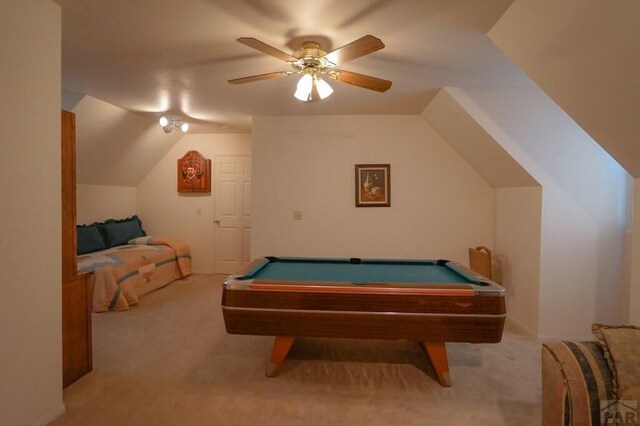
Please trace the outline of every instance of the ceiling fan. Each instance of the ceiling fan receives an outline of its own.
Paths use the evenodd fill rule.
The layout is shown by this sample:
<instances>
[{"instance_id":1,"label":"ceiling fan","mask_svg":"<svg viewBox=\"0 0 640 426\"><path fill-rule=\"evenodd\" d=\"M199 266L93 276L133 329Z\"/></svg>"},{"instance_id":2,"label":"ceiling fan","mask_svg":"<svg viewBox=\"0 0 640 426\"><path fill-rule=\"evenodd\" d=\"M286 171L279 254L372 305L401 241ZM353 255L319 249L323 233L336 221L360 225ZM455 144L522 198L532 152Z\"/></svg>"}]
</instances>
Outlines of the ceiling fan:
<instances>
[{"instance_id":1,"label":"ceiling fan","mask_svg":"<svg viewBox=\"0 0 640 426\"><path fill-rule=\"evenodd\" d=\"M230 84L242 84L262 80L286 77L296 74L301 74L294 96L301 101L314 102L328 97L334 91L322 77L379 92L384 92L391 87L392 82L387 80L347 71L335 68L346 62L372 53L385 47L381 40L371 35L366 35L346 45L327 53L319 48L319 44L312 41L304 42L301 47L290 55L257 39L248 37L238 38L238 42L286 62L292 67L294 71L280 71L229 80Z\"/></svg>"}]
</instances>

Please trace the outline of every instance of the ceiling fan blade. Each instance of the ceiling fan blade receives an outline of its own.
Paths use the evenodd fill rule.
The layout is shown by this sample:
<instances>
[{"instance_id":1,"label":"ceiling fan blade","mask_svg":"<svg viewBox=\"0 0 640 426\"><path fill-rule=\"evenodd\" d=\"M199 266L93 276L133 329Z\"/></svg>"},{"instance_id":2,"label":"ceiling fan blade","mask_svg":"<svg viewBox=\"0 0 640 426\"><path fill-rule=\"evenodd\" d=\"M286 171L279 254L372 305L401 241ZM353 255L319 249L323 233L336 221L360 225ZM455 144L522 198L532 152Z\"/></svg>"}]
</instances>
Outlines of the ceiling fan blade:
<instances>
[{"instance_id":1,"label":"ceiling fan blade","mask_svg":"<svg viewBox=\"0 0 640 426\"><path fill-rule=\"evenodd\" d=\"M287 72L282 71L278 72L275 72L263 74L228 80L229 83L234 84L242 84L262 80L278 78L286 76L290 74Z\"/></svg>"},{"instance_id":2,"label":"ceiling fan blade","mask_svg":"<svg viewBox=\"0 0 640 426\"><path fill-rule=\"evenodd\" d=\"M366 55L381 49L385 47L384 43L379 39L371 35L366 35L346 45L332 51L325 55L324 58L337 65Z\"/></svg>"},{"instance_id":3,"label":"ceiling fan blade","mask_svg":"<svg viewBox=\"0 0 640 426\"><path fill-rule=\"evenodd\" d=\"M255 38L246 37L242 37L237 39L238 42L252 48L272 56L283 61L288 62L294 61L298 60L294 57Z\"/></svg>"},{"instance_id":4,"label":"ceiling fan blade","mask_svg":"<svg viewBox=\"0 0 640 426\"><path fill-rule=\"evenodd\" d=\"M380 92L385 92L391 87L392 83L391 81L352 72L340 70L336 70L336 75L335 79L344 83Z\"/></svg>"}]
</instances>

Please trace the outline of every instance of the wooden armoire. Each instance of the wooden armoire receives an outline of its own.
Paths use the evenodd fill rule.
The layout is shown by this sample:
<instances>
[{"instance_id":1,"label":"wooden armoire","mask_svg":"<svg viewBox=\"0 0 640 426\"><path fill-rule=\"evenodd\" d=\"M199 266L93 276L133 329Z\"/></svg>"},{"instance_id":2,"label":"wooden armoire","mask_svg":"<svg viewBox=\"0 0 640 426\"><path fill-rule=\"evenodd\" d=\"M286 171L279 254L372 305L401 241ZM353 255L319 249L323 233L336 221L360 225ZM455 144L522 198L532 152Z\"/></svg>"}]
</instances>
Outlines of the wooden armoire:
<instances>
[{"instance_id":1,"label":"wooden armoire","mask_svg":"<svg viewBox=\"0 0 640 426\"><path fill-rule=\"evenodd\" d=\"M92 370L92 345L91 322L92 291L89 273L78 274L77 267L76 214L75 120L75 114L62 110L62 143L61 147L62 193L62 323L63 355L63 386L66 387L87 373Z\"/></svg>"}]
</instances>

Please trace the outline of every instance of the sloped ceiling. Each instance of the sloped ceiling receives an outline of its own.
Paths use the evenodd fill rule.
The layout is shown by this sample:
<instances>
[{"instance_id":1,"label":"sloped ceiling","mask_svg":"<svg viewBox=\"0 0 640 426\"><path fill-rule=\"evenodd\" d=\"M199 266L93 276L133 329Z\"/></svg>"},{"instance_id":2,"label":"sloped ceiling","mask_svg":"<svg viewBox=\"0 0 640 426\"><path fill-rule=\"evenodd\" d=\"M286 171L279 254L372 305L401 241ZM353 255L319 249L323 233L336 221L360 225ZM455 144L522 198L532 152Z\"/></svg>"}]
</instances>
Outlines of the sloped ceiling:
<instances>
[{"instance_id":1,"label":"sloped ceiling","mask_svg":"<svg viewBox=\"0 0 640 426\"><path fill-rule=\"evenodd\" d=\"M446 89L441 89L422 114L422 115L490 185L496 188L528 186L535 186L539 183L488 133L484 129L449 93Z\"/></svg>"},{"instance_id":2,"label":"sloped ceiling","mask_svg":"<svg viewBox=\"0 0 640 426\"><path fill-rule=\"evenodd\" d=\"M136 187L152 168L184 135L178 130L167 135L157 123L90 96L84 96L72 110L76 115L76 155L77 183L84 184L124 186ZM72 95L66 99L75 99Z\"/></svg>"},{"instance_id":3,"label":"sloped ceiling","mask_svg":"<svg viewBox=\"0 0 640 426\"><path fill-rule=\"evenodd\" d=\"M599 0L516 0L488 34L497 46L513 61L597 142L633 176L640 177L640 145L638 137L640 133L640 0L603 1Z\"/></svg>"},{"instance_id":4,"label":"sloped ceiling","mask_svg":"<svg viewBox=\"0 0 640 426\"><path fill-rule=\"evenodd\" d=\"M96 97L119 107L157 120L161 114L168 112L184 117L191 125L193 133L250 132L252 115L273 115L420 114L441 86L478 86L531 84L528 80L485 35L514 0L356 0L352 1L336 0L142 0L128 1L98 0L55 0L62 8L62 45L63 89ZM367 34L377 36L387 45L384 49L349 62L342 69L391 80L394 84L388 92L380 93L330 81L335 93L320 103L303 103L293 97L297 76L232 86L226 80L251 75L292 69L288 64L235 42L238 37L255 37L285 52L295 50L306 39L319 41L326 51L343 46Z\"/></svg>"},{"instance_id":5,"label":"sloped ceiling","mask_svg":"<svg viewBox=\"0 0 640 426\"><path fill-rule=\"evenodd\" d=\"M85 96L86 95L73 92L63 91L61 97L62 109L68 111L72 111Z\"/></svg>"},{"instance_id":6,"label":"sloped ceiling","mask_svg":"<svg viewBox=\"0 0 640 426\"><path fill-rule=\"evenodd\" d=\"M63 89L94 96L80 101L77 109L110 110L106 105L98 106L98 98L112 104L112 125L124 121L136 128L137 136L162 132L153 126L160 115L168 112L186 118L195 133L250 132L252 115L420 114L442 87L481 88L504 87L530 87L533 81L541 88L630 173L640 178L640 143L635 142L640 131L640 31L640 0L562 0L441 0L371 1L305 0L276 2L267 0L141 0L116 3L108 0L54 0L63 7ZM384 95L343 84L332 83L336 93L326 100L308 105L292 98L296 80L288 78L234 86L227 84L227 79L285 69L287 64L235 42L236 37L254 37L290 53L303 38L318 39L326 51L343 45L369 33L381 38L386 48L349 63L343 68L392 80L395 84ZM103 117L87 111L91 123L79 121L79 129L86 138L79 147L79 179L85 183L136 184L167 144L175 143L176 133L158 143L154 137L139 138L117 127L110 135ZM123 169L122 173L99 170L103 158ZM434 110L451 108L442 97ZM136 155L144 160L132 161Z\"/></svg>"}]
</instances>

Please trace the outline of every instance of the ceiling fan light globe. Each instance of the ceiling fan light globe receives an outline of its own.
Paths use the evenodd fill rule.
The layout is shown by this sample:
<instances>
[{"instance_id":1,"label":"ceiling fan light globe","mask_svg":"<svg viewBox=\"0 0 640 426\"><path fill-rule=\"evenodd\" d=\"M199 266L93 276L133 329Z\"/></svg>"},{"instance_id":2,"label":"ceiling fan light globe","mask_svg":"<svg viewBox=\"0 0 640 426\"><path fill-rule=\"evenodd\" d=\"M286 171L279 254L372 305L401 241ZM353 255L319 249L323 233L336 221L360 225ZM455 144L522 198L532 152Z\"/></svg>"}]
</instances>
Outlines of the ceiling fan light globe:
<instances>
[{"instance_id":1,"label":"ceiling fan light globe","mask_svg":"<svg viewBox=\"0 0 640 426\"><path fill-rule=\"evenodd\" d=\"M188 132L189 128L189 127L188 123L182 123L180 126L181 131L185 133Z\"/></svg>"},{"instance_id":2,"label":"ceiling fan light globe","mask_svg":"<svg viewBox=\"0 0 640 426\"><path fill-rule=\"evenodd\" d=\"M318 91L318 93L321 99L325 99L333 93L333 89L331 87L327 82L322 79L318 79L316 82L316 87Z\"/></svg>"},{"instance_id":3,"label":"ceiling fan light globe","mask_svg":"<svg viewBox=\"0 0 640 426\"><path fill-rule=\"evenodd\" d=\"M312 87L313 81L313 77L309 74L304 74L299 81L297 85L297 88L305 91L309 91L310 92Z\"/></svg>"},{"instance_id":4,"label":"ceiling fan light globe","mask_svg":"<svg viewBox=\"0 0 640 426\"><path fill-rule=\"evenodd\" d=\"M168 125L169 121L165 116L161 116L159 120L159 124L163 127L166 127Z\"/></svg>"},{"instance_id":5,"label":"ceiling fan light globe","mask_svg":"<svg viewBox=\"0 0 640 426\"><path fill-rule=\"evenodd\" d=\"M313 77L308 74L304 74L301 78L297 84L297 90L293 96L302 101L308 101L310 96L313 84Z\"/></svg>"},{"instance_id":6,"label":"ceiling fan light globe","mask_svg":"<svg viewBox=\"0 0 640 426\"><path fill-rule=\"evenodd\" d=\"M168 126L163 126L163 131L168 134L172 132L173 128L172 126L166 125Z\"/></svg>"},{"instance_id":7,"label":"ceiling fan light globe","mask_svg":"<svg viewBox=\"0 0 640 426\"><path fill-rule=\"evenodd\" d=\"M306 92L303 90L299 89L298 88L294 94L294 97L299 100L305 102L309 100L310 92Z\"/></svg>"}]
</instances>

